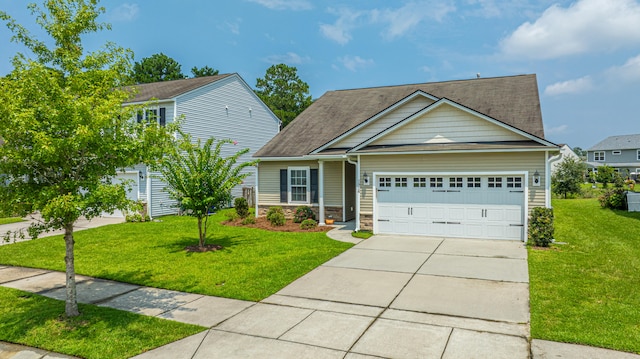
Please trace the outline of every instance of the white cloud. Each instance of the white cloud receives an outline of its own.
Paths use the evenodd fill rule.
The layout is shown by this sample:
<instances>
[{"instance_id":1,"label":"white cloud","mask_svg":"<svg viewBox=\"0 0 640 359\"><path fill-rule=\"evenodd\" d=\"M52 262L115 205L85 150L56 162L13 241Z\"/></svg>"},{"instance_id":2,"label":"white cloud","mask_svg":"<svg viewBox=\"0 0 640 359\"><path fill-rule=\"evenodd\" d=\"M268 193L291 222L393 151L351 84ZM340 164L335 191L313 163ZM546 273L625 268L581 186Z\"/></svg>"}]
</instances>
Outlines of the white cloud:
<instances>
[{"instance_id":1,"label":"white cloud","mask_svg":"<svg viewBox=\"0 0 640 359\"><path fill-rule=\"evenodd\" d=\"M547 136L560 134L564 133L568 130L569 126L565 125L562 125L558 126L549 128L545 127L545 135Z\"/></svg>"},{"instance_id":2,"label":"white cloud","mask_svg":"<svg viewBox=\"0 0 640 359\"><path fill-rule=\"evenodd\" d=\"M560 82L555 83L546 87L544 93L545 95L554 96L564 94L569 94L582 93L590 90L593 88L593 84L592 80L590 76L584 76L584 77L576 79Z\"/></svg>"},{"instance_id":3,"label":"white cloud","mask_svg":"<svg viewBox=\"0 0 640 359\"><path fill-rule=\"evenodd\" d=\"M226 30L236 35L240 35L240 25L242 21L241 19L237 19L234 21L225 21L220 28L224 30Z\"/></svg>"},{"instance_id":4,"label":"white cloud","mask_svg":"<svg viewBox=\"0 0 640 359\"><path fill-rule=\"evenodd\" d=\"M140 10L138 4L132 3L125 3L113 9L109 15L110 21L119 22L127 22L135 20L138 16Z\"/></svg>"},{"instance_id":5,"label":"white cloud","mask_svg":"<svg viewBox=\"0 0 640 359\"><path fill-rule=\"evenodd\" d=\"M338 16L337 20L332 24L320 24L320 30L324 36L342 45L348 43L352 38L351 32L358 27L369 25L382 25L384 28L381 35L387 40L391 40L404 35L417 27L422 23L429 20L433 20L438 22L442 21L444 17L455 10L455 6L449 2L445 2L432 0L425 0L410 2L398 8L393 9L387 8L383 9L361 10L355 10L347 8L341 8L337 10L329 7L328 11Z\"/></svg>"},{"instance_id":6,"label":"white cloud","mask_svg":"<svg viewBox=\"0 0 640 359\"><path fill-rule=\"evenodd\" d=\"M638 56L628 59L624 65L620 66L616 66L612 67L605 71L605 75L611 80L618 82L631 82L640 81L640 54Z\"/></svg>"},{"instance_id":7,"label":"white cloud","mask_svg":"<svg viewBox=\"0 0 640 359\"><path fill-rule=\"evenodd\" d=\"M640 4L633 0L579 0L566 8L556 5L549 7L534 23L526 22L518 27L513 33L501 41L500 46L503 54L509 56L542 59L549 59L585 53L603 51L609 51L628 46L640 44Z\"/></svg>"},{"instance_id":8,"label":"white cloud","mask_svg":"<svg viewBox=\"0 0 640 359\"><path fill-rule=\"evenodd\" d=\"M313 8L312 3L306 0L248 0L248 1L259 4L270 9L277 10L292 10L296 11L305 10L309 10Z\"/></svg>"},{"instance_id":9,"label":"white cloud","mask_svg":"<svg viewBox=\"0 0 640 359\"><path fill-rule=\"evenodd\" d=\"M338 58L338 61L347 69L354 72L360 69L363 69L374 65L374 59L364 59L359 56L354 56L348 55L343 57Z\"/></svg>"},{"instance_id":10,"label":"white cloud","mask_svg":"<svg viewBox=\"0 0 640 359\"><path fill-rule=\"evenodd\" d=\"M310 59L308 56L304 56L304 57L292 52L288 52L287 54L283 55L271 55L265 58L264 60L269 63L274 64L278 64L282 63L287 64L297 64L295 65L306 63L310 61Z\"/></svg>"}]
</instances>

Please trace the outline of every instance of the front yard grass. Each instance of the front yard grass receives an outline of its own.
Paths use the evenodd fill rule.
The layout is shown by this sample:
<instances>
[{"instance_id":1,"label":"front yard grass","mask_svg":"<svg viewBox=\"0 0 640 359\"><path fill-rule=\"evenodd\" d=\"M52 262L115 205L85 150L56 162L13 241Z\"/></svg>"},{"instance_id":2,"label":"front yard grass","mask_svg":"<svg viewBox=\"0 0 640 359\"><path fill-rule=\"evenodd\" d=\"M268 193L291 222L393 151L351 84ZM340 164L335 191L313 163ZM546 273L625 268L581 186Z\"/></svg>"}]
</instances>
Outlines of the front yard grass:
<instances>
[{"instance_id":1,"label":"front yard grass","mask_svg":"<svg viewBox=\"0 0 640 359\"><path fill-rule=\"evenodd\" d=\"M553 199L555 221L555 241L568 243L554 245L548 250L529 248L530 293L531 307L531 333L533 338L572 343L577 343L631 352L640 353L640 213L601 209L596 199Z\"/></svg>"},{"instance_id":2,"label":"front yard grass","mask_svg":"<svg viewBox=\"0 0 640 359\"><path fill-rule=\"evenodd\" d=\"M18 217L0 217L0 225L13 223L22 222L23 220L22 218Z\"/></svg>"},{"instance_id":3,"label":"front yard grass","mask_svg":"<svg viewBox=\"0 0 640 359\"><path fill-rule=\"evenodd\" d=\"M91 359L108 359L127 358L205 330L207 328L117 310L110 308L79 304L82 315L74 318L63 317L65 302L9 288L0 287L0 340L26 345Z\"/></svg>"},{"instance_id":4,"label":"front yard grass","mask_svg":"<svg viewBox=\"0 0 640 359\"><path fill-rule=\"evenodd\" d=\"M75 232L76 273L80 274L159 288L253 301L262 300L331 258L350 248L354 244L335 241L322 232L306 233L273 232L259 229L227 226L219 224L224 218L223 212L209 217L210 225L208 243L223 245L223 250L201 253L185 252L185 246L197 244L198 232L195 218L183 216L162 217L161 222L127 223ZM0 247L0 264L41 268L64 271L64 241L60 235Z\"/></svg>"}]
</instances>

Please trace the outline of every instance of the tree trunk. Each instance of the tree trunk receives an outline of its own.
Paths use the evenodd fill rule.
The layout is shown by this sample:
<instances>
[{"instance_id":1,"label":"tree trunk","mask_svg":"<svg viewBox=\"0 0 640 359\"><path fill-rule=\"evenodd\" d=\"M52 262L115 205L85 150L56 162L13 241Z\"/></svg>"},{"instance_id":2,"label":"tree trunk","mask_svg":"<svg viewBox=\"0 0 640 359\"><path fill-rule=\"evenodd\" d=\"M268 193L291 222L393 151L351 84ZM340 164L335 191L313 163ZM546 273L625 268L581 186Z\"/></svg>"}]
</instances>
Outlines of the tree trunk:
<instances>
[{"instance_id":1,"label":"tree trunk","mask_svg":"<svg viewBox=\"0 0 640 359\"><path fill-rule=\"evenodd\" d=\"M76 287L74 261L74 249L73 226L73 222L65 224L65 232L64 237L66 250L65 254L66 274L66 297L65 312L67 317L74 317L80 315L78 308L77 302Z\"/></svg>"},{"instance_id":2,"label":"tree trunk","mask_svg":"<svg viewBox=\"0 0 640 359\"><path fill-rule=\"evenodd\" d=\"M202 217L198 217L198 221L199 237L199 247L202 248L204 247L204 236L203 229L202 224L203 226Z\"/></svg>"}]
</instances>

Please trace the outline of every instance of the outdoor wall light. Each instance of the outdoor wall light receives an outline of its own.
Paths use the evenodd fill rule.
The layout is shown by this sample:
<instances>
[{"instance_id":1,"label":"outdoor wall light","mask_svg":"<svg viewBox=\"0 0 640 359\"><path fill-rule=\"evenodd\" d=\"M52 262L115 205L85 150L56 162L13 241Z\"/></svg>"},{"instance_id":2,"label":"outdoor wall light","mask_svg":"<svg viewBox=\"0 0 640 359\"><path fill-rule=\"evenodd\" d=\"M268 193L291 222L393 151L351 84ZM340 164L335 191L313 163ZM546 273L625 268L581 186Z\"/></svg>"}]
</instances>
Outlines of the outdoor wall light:
<instances>
[{"instance_id":1,"label":"outdoor wall light","mask_svg":"<svg viewBox=\"0 0 640 359\"><path fill-rule=\"evenodd\" d=\"M363 175L363 184L365 185L369 185L369 176L366 172L366 170Z\"/></svg>"},{"instance_id":2,"label":"outdoor wall light","mask_svg":"<svg viewBox=\"0 0 640 359\"><path fill-rule=\"evenodd\" d=\"M540 175L538 171L536 170L533 175L533 186L540 186L541 182L540 181Z\"/></svg>"},{"instance_id":3,"label":"outdoor wall light","mask_svg":"<svg viewBox=\"0 0 640 359\"><path fill-rule=\"evenodd\" d=\"M139 178L141 181L144 180L145 176L144 176L143 172L139 172Z\"/></svg>"}]
</instances>

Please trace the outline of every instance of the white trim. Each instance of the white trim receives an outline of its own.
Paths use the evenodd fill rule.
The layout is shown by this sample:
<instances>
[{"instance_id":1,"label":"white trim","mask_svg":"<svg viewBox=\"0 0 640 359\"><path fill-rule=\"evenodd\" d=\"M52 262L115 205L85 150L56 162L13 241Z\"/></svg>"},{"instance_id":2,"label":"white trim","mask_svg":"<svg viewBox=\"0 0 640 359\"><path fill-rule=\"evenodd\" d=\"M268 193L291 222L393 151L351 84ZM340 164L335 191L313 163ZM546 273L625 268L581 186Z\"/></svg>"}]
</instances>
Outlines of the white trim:
<instances>
[{"instance_id":1,"label":"white trim","mask_svg":"<svg viewBox=\"0 0 640 359\"><path fill-rule=\"evenodd\" d=\"M523 229L521 233L521 241L525 242L527 241L528 223L528 209L529 187L528 183L529 171L457 171L435 172L404 172L400 171L386 172L377 172L375 171L371 174L374 188L372 191L373 229L373 234L378 233L378 214L376 209L377 207L377 192L375 189L377 186L377 178L384 176L428 176L449 176L453 175L468 176L489 176L493 175L500 176L508 176L510 175L523 177L523 211L522 215Z\"/></svg>"},{"instance_id":2,"label":"white trim","mask_svg":"<svg viewBox=\"0 0 640 359\"><path fill-rule=\"evenodd\" d=\"M602 162L606 161L606 151L594 151L594 162ZM596 154L600 154L602 155L602 159L598 159L596 158Z\"/></svg>"},{"instance_id":3,"label":"white trim","mask_svg":"<svg viewBox=\"0 0 640 359\"><path fill-rule=\"evenodd\" d=\"M288 166L287 169L287 204L310 204L311 200L310 195L311 197L310 189L311 185L310 180L310 166ZM291 180L291 170L304 170L306 173L306 201L292 201Z\"/></svg>"},{"instance_id":4,"label":"white trim","mask_svg":"<svg viewBox=\"0 0 640 359\"><path fill-rule=\"evenodd\" d=\"M345 173L346 175L345 168L346 164L344 160L341 163L341 175L342 195L342 205L343 211L342 222L346 222L346 186Z\"/></svg>"},{"instance_id":5,"label":"white trim","mask_svg":"<svg viewBox=\"0 0 640 359\"><path fill-rule=\"evenodd\" d=\"M543 139L539 138L528 133L487 116L471 109L463 106L446 98L443 98L438 101L411 115L401 120L382 131L350 149L348 152L354 152L364 147L374 141L381 138L394 131L410 123L420 117L445 104L453 107L485 120L496 125L539 143L548 146L553 146L557 147L556 145Z\"/></svg>"},{"instance_id":6,"label":"white trim","mask_svg":"<svg viewBox=\"0 0 640 359\"><path fill-rule=\"evenodd\" d=\"M152 177L150 174L149 167L145 165L146 179L146 185L147 207L147 214L149 215L150 219L153 219L152 208Z\"/></svg>"},{"instance_id":7,"label":"white trim","mask_svg":"<svg viewBox=\"0 0 640 359\"><path fill-rule=\"evenodd\" d=\"M320 160L318 162L318 207L319 205L318 214L318 224L322 226L326 225L325 221L325 217L324 210L325 212L324 201L324 179L323 181L324 173L324 161ZM310 176L308 176L308 177L310 181Z\"/></svg>"},{"instance_id":8,"label":"white trim","mask_svg":"<svg viewBox=\"0 0 640 359\"><path fill-rule=\"evenodd\" d=\"M255 217L259 217L259 200L258 202L259 196L259 171L258 166L259 168L259 161L255 166L255 179L256 177L255 191L254 195L255 197L254 201L255 200L254 204L255 208Z\"/></svg>"},{"instance_id":9,"label":"white trim","mask_svg":"<svg viewBox=\"0 0 640 359\"><path fill-rule=\"evenodd\" d=\"M544 188L545 198L545 207L547 208L551 208L551 193L550 189L551 175L551 161L547 158L549 158L549 152L545 152L545 159L547 159L545 162L545 184Z\"/></svg>"},{"instance_id":10,"label":"white trim","mask_svg":"<svg viewBox=\"0 0 640 359\"><path fill-rule=\"evenodd\" d=\"M640 161L640 149L638 149L637 152L637 160Z\"/></svg>"},{"instance_id":11,"label":"white trim","mask_svg":"<svg viewBox=\"0 0 640 359\"><path fill-rule=\"evenodd\" d=\"M314 150L309 153L316 154L321 151L329 147L333 144L347 137L380 118L399 107L412 100L419 96L424 96L422 97L428 98L434 101L438 101L438 98L425 92L421 90L417 90L376 114L363 122L345 132L332 140L326 143Z\"/></svg>"},{"instance_id":12,"label":"white trim","mask_svg":"<svg viewBox=\"0 0 640 359\"><path fill-rule=\"evenodd\" d=\"M451 150L443 150L441 151L437 150L417 151L377 152L356 152L358 151L351 152L348 154L368 155L393 155L422 154L438 154L461 153L504 153L539 152L545 152L549 151L549 147L543 147L539 148L517 149L518 148L510 149L493 149L471 150L467 149Z\"/></svg>"},{"instance_id":13,"label":"white trim","mask_svg":"<svg viewBox=\"0 0 640 359\"><path fill-rule=\"evenodd\" d=\"M613 150L611 151L612 155L621 155L622 151L620 150Z\"/></svg>"}]
</instances>

